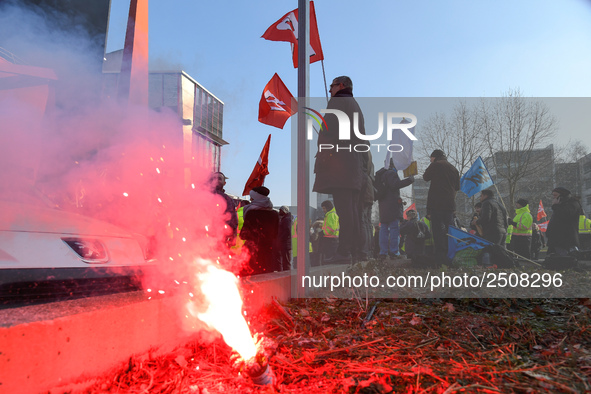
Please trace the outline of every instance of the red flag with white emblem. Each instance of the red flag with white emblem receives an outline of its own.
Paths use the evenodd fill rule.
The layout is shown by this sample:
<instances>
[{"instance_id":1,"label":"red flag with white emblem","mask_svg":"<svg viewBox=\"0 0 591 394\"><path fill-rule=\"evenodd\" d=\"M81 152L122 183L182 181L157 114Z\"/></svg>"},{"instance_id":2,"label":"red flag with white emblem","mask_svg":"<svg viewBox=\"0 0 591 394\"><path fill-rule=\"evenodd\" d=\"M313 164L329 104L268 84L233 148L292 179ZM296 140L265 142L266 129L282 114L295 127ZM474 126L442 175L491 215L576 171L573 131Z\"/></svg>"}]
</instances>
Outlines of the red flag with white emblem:
<instances>
[{"instance_id":1,"label":"red flag with white emblem","mask_svg":"<svg viewBox=\"0 0 591 394\"><path fill-rule=\"evenodd\" d=\"M276 72L269 82L268 82L263 91L259 105L259 113L258 120L262 123L282 129L289 117L297 112L297 103L293 96L280 78Z\"/></svg>"},{"instance_id":2,"label":"red flag with white emblem","mask_svg":"<svg viewBox=\"0 0 591 394\"><path fill-rule=\"evenodd\" d=\"M269 134L268 138L251 174L246 184L243 192L243 196L248 195L251 190L256 187L263 186L265 177L269 174L268 167L268 157L270 145L271 134Z\"/></svg>"},{"instance_id":3,"label":"red flag with white emblem","mask_svg":"<svg viewBox=\"0 0 591 394\"><path fill-rule=\"evenodd\" d=\"M298 8L285 15L267 29L261 38L273 41L283 41L290 42L292 47L292 55L294 68L298 68ZM314 6L314 2L310 1L310 46L309 51L311 63L324 59L318 29Z\"/></svg>"},{"instance_id":4,"label":"red flag with white emblem","mask_svg":"<svg viewBox=\"0 0 591 394\"><path fill-rule=\"evenodd\" d=\"M539 222L545 218L547 217L542 202L542 200L540 200L537 215L537 221Z\"/></svg>"}]
</instances>

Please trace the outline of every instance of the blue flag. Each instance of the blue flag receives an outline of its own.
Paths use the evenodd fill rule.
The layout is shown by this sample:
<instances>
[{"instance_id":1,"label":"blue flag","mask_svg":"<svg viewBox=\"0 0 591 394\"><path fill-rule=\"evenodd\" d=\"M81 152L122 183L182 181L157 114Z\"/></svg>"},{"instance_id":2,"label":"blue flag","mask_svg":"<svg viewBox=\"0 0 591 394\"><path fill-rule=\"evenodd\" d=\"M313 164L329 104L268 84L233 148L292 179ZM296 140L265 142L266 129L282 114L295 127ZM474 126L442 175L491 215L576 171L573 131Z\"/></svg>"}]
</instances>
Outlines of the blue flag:
<instances>
[{"instance_id":1,"label":"blue flag","mask_svg":"<svg viewBox=\"0 0 591 394\"><path fill-rule=\"evenodd\" d=\"M494 184L490 175L480 155L471 167L462 177L460 181L460 189L469 197L471 197L480 191L485 189Z\"/></svg>"},{"instance_id":2,"label":"blue flag","mask_svg":"<svg viewBox=\"0 0 591 394\"><path fill-rule=\"evenodd\" d=\"M449 226L448 233L448 252L447 257L452 260L457 252L467 248L471 248L475 250L479 250L484 248L485 246L492 245L492 243L480 237L470 234L452 226Z\"/></svg>"}]
</instances>

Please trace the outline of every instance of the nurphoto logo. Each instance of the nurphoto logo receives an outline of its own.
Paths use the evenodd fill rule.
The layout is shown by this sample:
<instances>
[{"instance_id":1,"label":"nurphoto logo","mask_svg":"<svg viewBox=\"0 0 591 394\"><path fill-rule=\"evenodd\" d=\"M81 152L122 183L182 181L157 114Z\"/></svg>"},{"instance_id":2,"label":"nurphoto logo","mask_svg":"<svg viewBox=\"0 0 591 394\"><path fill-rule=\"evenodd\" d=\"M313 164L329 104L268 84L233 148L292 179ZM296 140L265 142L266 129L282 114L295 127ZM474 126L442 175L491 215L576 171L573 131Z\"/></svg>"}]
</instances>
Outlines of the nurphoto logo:
<instances>
[{"instance_id":1,"label":"nurphoto logo","mask_svg":"<svg viewBox=\"0 0 591 394\"><path fill-rule=\"evenodd\" d=\"M380 139L384 132L384 122L386 126L387 141L392 141L392 138L394 130L399 130L403 132L405 136L414 141L418 139L410 131L417 123L417 117L411 113L393 112L387 112L385 117L383 112L378 112L378 129L376 133L372 134L362 134L359 130L359 114L354 111L352 123L353 125L352 131L358 139L365 141L376 141ZM311 112L305 113L310 117L307 121L306 128L308 140L313 140L314 120L321 129L328 130L328 126L322 114L332 114L336 116L338 121L338 126L339 140L345 142L351 140L351 121L345 112L334 109L322 109L318 111L308 107L303 107ZM390 152L402 152L403 146L399 144L360 144L348 145L319 144L319 151L336 149L336 151L345 150L359 152L367 152L374 146L379 153L381 147L385 147ZM403 119L402 123L395 122L396 119Z\"/></svg>"}]
</instances>

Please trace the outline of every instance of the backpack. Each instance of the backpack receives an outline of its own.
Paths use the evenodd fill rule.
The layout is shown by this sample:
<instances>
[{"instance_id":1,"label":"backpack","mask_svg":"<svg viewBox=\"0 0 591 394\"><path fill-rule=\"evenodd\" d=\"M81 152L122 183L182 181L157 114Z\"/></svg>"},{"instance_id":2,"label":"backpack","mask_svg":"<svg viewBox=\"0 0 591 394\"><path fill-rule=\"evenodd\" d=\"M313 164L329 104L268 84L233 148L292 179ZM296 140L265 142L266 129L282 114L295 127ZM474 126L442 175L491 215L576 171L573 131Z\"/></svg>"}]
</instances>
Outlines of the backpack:
<instances>
[{"instance_id":1,"label":"backpack","mask_svg":"<svg viewBox=\"0 0 591 394\"><path fill-rule=\"evenodd\" d=\"M387 188L385 182L384 175L387 170L386 168L382 168L375 173L374 189L374 201L383 199L386 195L387 191Z\"/></svg>"}]
</instances>

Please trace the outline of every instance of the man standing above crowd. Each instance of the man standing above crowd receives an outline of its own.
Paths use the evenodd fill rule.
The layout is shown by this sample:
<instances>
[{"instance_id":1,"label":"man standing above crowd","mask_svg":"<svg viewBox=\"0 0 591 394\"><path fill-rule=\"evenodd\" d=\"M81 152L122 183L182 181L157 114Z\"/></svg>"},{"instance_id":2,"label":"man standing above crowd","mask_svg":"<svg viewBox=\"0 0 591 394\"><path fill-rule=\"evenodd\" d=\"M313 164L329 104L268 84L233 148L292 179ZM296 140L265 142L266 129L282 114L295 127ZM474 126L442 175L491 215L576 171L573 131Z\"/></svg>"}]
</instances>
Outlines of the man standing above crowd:
<instances>
[{"instance_id":1,"label":"man standing above crowd","mask_svg":"<svg viewBox=\"0 0 591 394\"><path fill-rule=\"evenodd\" d=\"M524 199L519 199L516 203L516 215L512 221L513 229L511 243L511 250L523 257L529 259L531 256L532 229L533 219L529 209L528 202Z\"/></svg>"},{"instance_id":2,"label":"man standing above crowd","mask_svg":"<svg viewBox=\"0 0 591 394\"><path fill-rule=\"evenodd\" d=\"M431 217L431 221L434 244L434 254L445 261L448 249L447 233L450 224L452 223L454 211L456 210L455 197L457 192L460 188L460 178L458 170L450 164L442 150L435 149L430 156L431 163L425 171L423 175L424 180L430 183L427 199L427 212Z\"/></svg>"},{"instance_id":3,"label":"man standing above crowd","mask_svg":"<svg viewBox=\"0 0 591 394\"><path fill-rule=\"evenodd\" d=\"M318 145L333 146L335 149L323 149L318 151L316 158L314 169L316 175L313 191L332 195L336 212L339 217L339 244L336 254L326 263L351 263L353 256L357 258L361 248L361 229L360 192L363 182L363 165L365 153L356 152L352 147L367 143L356 136L353 130L354 121L350 122L350 140L339 141L339 123L336 115L328 113L325 117L327 127L321 129L318 136ZM336 109L342 111L352 120L357 112L359 133L365 134L364 119L358 103L353 97L353 85L351 79L345 76L341 76L334 79L330 87L331 98L326 109Z\"/></svg>"},{"instance_id":4,"label":"man standing above crowd","mask_svg":"<svg viewBox=\"0 0 591 394\"><path fill-rule=\"evenodd\" d=\"M479 217L471 223L474 225L480 226L482 233L481 237L494 244L504 246L507 232L508 222L507 213L505 209L494 197L494 191L486 189L481 191L480 200L482 204Z\"/></svg>"}]
</instances>

